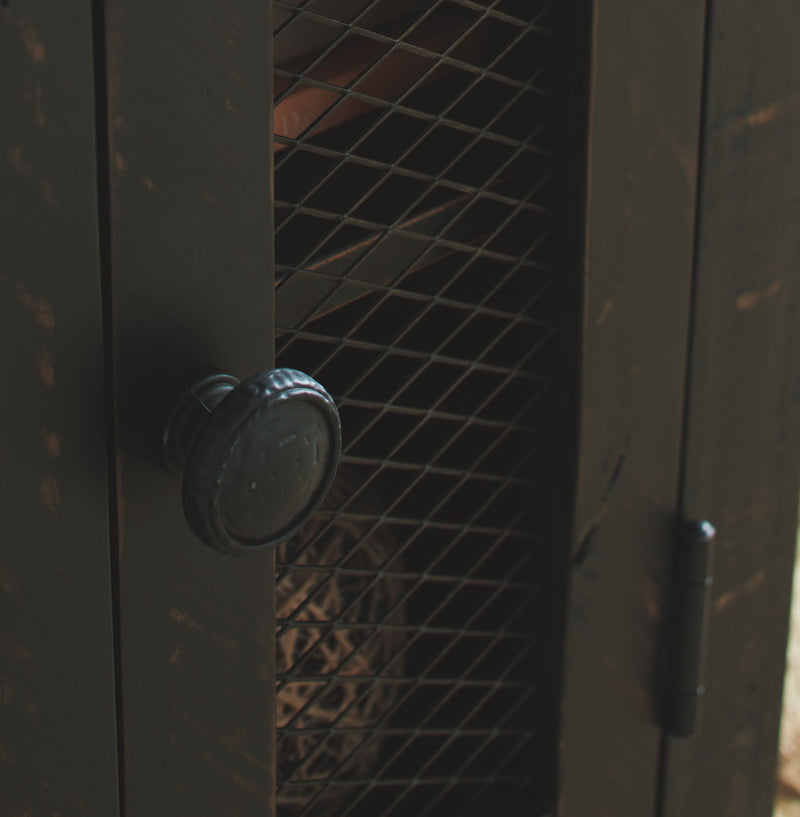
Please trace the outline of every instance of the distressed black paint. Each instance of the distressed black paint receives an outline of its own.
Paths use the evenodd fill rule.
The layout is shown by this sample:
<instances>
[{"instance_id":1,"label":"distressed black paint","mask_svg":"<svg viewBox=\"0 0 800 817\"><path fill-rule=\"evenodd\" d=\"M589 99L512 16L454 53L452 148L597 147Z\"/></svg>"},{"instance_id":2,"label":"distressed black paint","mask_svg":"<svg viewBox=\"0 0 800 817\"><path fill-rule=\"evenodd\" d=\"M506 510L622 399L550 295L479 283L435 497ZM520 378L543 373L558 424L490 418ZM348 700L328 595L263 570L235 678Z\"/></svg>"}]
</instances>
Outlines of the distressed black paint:
<instances>
[{"instance_id":1,"label":"distressed black paint","mask_svg":"<svg viewBox=\"0 0 800 817\"><path fill-rule=\"evenodd\" d=\"M87 1L67 5L47 0L15 0L0 4L0 232L3 247L0 263L0 359L4 382L0 410L0 811L5 815L118 815L114 690L103 380L103 352L96 198L91 8Z\"/></svg>"},{"instance_id":2,"label":"distressed black paint","mask_svg":"<svg viewBox=\"0 0 800 817\"><path fill-rule=\"evenodd\" d=\"M562 710L561 813L566 817L652 814L657 786L660 732L655 712L656 672L677 494L694 231L695 188L703 53L703 8L695 2L595 4L587 209L580 446L577 473L577 498Z\"/></svg>"},{"instance_id":3,"label":"distressed black paint","mask_svg":"<svg viewBox=\"0 0 800 817\"><path fill-rule=\"evenodd\" d=\"M800 163L796 152L800 129L800 67L795 56L800 7L775 0L757 3L717 0L711 6L697 250L696 291L682 504L688 516L708 515L718 528L716 562L708 642L707 684L701 733L692 741L670 741L665 759L663 817L771 815L775 784L776 753L797 519L800 430L797 397L792 391L800 369L800 238Z\"/></svg>"},{"instance_id":4,"label":"distressed black paint","mask_svg":"<svg viewBox=\"0 0 800 817\"><path fill-rule=\"evenodd\" d=\"M217 369L242 377L272 365L270 111L269 4L243 0L222 4L211 2L146 3L112 0L106 4L106 22L111 239L111 297L113 314L117 484L125 808L127 817L163 814L262 816L273 811L273 573L270 553L239 561L205 547L191 532L181 512L180 481L163 468L160 443L166 417L176 397L200 375Z\"/></svg>"}]
</instances>

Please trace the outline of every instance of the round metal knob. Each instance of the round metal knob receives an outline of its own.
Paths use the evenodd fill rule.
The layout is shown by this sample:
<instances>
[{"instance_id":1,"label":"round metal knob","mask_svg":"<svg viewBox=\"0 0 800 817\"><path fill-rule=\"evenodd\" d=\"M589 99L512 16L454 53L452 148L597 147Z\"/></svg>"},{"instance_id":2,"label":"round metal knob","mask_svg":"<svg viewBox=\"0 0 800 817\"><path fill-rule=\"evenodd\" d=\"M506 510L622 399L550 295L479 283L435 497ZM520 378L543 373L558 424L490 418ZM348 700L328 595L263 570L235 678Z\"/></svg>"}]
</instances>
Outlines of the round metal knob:
<instances>
[{"instance_id":1,"label":"round metal knob","mask_svg":"<svg viewBox=\"0 0 800 817\"><path fill-rule=\"evenodd\" d=\"M185 517L193 532L206 544L225 553L240 554L257 548L274 547L298 529L318 508L333 482L341 450L340 418L332 398L320 384L304 373L289 368L265 371L241 382L227 374L209 375L186 391L172 411L164 433L163 446L168 469L182 475L182 500Z\"/></svg>"}]
</instances>

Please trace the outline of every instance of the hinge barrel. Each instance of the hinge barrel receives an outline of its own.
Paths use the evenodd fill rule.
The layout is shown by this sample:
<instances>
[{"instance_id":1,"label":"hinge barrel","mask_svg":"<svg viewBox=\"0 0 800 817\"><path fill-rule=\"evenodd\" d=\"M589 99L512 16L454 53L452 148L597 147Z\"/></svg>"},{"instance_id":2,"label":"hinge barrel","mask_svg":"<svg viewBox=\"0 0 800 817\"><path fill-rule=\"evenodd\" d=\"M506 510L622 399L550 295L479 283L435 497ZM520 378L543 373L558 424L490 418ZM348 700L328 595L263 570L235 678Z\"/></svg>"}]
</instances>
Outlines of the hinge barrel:
<instances>
[{"instance_id":1,"label":"hinge barrel","mask_svg":"<svg viewBox=\"0 0 800 817\"><path fill-rule=\"evenodd\" d=\"M678 538L672 575L672 583L669 649L667 657L663 726L666 731L674 736L687 737L693 735L698 729L701 700L705 693L704 672L708 619L710 608L715 528L704 519L685 524Z\"/></svg>"}]
</instances>

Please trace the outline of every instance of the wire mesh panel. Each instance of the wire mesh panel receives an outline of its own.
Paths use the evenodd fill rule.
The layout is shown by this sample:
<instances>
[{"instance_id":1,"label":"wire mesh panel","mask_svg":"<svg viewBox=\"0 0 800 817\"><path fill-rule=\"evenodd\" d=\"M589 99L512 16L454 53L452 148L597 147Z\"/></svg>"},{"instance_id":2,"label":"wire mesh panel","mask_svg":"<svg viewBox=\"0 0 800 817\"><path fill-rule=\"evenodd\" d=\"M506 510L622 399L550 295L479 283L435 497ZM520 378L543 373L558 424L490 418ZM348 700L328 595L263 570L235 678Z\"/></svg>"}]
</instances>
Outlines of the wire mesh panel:
<instances>
[{"instance_id":1,"label":"wire mesh panel","mask_svg":"<svg viewBox=\"0 0 800 817\"><path fill-rule=\"evenodd\" d=\"M278 364L312 372L336 398L343 421L344 455L334 488L316 519L278 551L278 814L342 817L448 814L535 814L550 796L552 780L542 780L542 754L555 751L540 729L544 710L558 705L540 694L545 607L541 585L553 544L548 537L548 502L553 468L554 368L559 302L559 252L564 4L539 0L391 0L275 0L276 323Z\"/></svg>"}]
</instances>

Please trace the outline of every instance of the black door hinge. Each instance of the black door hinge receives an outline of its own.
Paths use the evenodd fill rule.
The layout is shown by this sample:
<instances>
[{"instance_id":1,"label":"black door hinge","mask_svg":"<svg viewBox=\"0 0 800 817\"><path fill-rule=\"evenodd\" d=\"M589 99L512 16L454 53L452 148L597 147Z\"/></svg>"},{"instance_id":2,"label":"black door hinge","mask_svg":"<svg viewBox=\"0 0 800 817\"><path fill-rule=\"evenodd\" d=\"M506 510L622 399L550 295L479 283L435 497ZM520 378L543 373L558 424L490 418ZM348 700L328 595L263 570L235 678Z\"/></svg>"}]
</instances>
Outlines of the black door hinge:
<instances>
[{"instance_id":1,"label":"black door hinge","mask_svg":"<svg viewBox=\"0 0 800 817\"><path fill-rule=\"evenodd\" d=\"M704 672L713 565L713 545L716 532L714 526L703 519L682 524L676 545L672 578L665 676L666 680L663 710L663 729L673 736L687 737L696 733L699 723L701 702L705 693Z\"/></svg>"}]
</instances>

